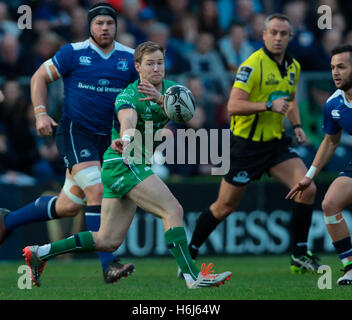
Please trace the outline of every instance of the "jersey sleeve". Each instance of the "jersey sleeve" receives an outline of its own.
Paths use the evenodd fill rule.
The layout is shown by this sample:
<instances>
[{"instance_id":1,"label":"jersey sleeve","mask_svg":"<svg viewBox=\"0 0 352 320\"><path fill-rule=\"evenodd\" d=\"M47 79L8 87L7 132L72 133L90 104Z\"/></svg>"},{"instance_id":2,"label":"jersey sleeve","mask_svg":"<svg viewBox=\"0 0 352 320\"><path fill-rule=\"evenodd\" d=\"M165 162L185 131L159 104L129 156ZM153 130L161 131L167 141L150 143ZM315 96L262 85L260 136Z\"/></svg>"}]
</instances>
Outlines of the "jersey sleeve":
<instances>
[{"instance_id":1,"label":"jersey sleeve","mask_svg":"<svg viewBox=\"0 0 352 320\"><path fill-rule=\"evenodd\" d=\"M250 93L256 84L258 79L257 75L259 71L258 68L259 68L255 62L251 59L247 59L246 61L242 63L238 69L233 86L234 88L238 88Z\"/></svg>"},{"instance_id":2,"label":"jersey sleeve","mask_svg":"<svg viewBox=\"0 0 352 320\"><path fill-rule=\"evenodd\" d=\"M324 108L324 112L323 127L322 125L323 131L327 134L334 135L341 131L341 128L335 120L333 119L332 114L333 107L331 103L327 102Z\"/></svg>"},{"instance_id":3,"label":"jersey sleeve","mask_svg":"<svg viewBox=\"0 0 352 320\"><path fill-rule=\"evenodd\" d=\"M56 53L52 59L53 63L59 72L61 76L65 77L67 75L71 72L73 65L73 48L71 44L69 44L64 46Z\"/></svg>"},{"instance_id":4,"label":"jersey sleeve","mask_svg":"<svg viewBox=\"0 0 352 320\"><path fill-rule=\"evenodd\" d=\"M137 111L137 107L135 102L135 98L136 94L134 90L129 86L127 88L122 91L119 95L117 95L115 102L115 107L116 115L121 109L131 108Z\"/></svg>"}]
</instances>

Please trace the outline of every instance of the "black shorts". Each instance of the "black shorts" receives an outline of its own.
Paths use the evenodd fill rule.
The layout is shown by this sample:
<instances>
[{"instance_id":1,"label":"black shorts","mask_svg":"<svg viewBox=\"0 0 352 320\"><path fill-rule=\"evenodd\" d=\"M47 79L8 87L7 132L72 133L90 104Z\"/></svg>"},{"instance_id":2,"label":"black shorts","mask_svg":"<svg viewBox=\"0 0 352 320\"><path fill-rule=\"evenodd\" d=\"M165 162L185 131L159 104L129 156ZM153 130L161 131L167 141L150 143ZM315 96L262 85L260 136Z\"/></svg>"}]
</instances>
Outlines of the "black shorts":
<instances>
[{"instance_id":1,"label":"black shorts","mask_svg":"<svg viewBox=\"0 0 352 320\"><path fill-rule=\"evenodd\" d=\"M338 176L346 176L352 178L352 161L350 161L347 166L342 170L344 171L339 172Z\"/></svg>"},{"instance_id":2,"label":"black shorts","mask_svg":"<svg viewBox=\"0 0 352 320\"><path fill-rule=\"evenodd\" d=\"M105 151L109 146L111 142L111 135L105 135L95 134L84 128L77 126L73 122L66 120L62 120L59 125L56 131L56 142L60 155L64 161L65 165L70 171L75 164L91 161L99 161L102 163L103 159L103 155Z\"/></svg>"},{"instance_id":3,"label":"black shorts","mask_svg":"<svg viewBox=\"0 0 352 320\"><path fill-rule=\"evenodd\" d=\"M263 173L267 172L268 170L276 165L289 159L299 157L298 153L291 145L291 138L285 137L279 141L278 139L268 142L254 142L231 134L230 147L230 168L228 173L224 177L225 181L236 186L243 186L251 182L251 181L260 179Z\"/></svg>"}]
</instances>

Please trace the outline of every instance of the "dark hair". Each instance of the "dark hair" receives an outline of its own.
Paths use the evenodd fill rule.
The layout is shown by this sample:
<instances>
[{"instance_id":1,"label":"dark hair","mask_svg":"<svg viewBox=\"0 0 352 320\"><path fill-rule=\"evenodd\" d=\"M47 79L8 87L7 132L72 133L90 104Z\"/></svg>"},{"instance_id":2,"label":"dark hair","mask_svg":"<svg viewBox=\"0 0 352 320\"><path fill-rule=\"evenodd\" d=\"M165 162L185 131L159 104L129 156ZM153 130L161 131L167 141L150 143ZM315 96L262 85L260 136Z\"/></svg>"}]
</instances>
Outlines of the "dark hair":
<instances>
[{"instance_id":1,"label":"dark hair","mask_svg":"<svg viewBox=\"0 0 352 320\"><path fill-rule=\"evenodd\" d=\"M346 52L349 52L352 58L352 45L348 44L343 44L341 45L340 45L334 48L331 52L331 56L335 56L334 55Z\"/></svg>"}]
</instances>

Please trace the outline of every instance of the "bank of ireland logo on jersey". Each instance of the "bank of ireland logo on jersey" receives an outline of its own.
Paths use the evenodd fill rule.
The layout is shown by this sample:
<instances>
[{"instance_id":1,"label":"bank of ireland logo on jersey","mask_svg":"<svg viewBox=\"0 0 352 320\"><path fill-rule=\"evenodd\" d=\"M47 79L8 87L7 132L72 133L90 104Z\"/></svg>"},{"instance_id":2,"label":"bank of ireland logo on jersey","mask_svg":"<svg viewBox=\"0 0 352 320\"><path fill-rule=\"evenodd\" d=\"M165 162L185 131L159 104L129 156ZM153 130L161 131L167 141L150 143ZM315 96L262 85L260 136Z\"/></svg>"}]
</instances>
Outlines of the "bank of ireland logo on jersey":
<instances>
[{"instance_id":1,"label":"bank of ireland logo on jersey","mask_svg":"<svg viewBox=\"0 0 352 320\"><path fill-rule=\"evenodd\" d=\"M91 65L91 57L87 56L80 56L79 59L79 64L82 65L87 65L87 66Z\"/></svg>"},{"instance_id":2,"label":"bank of ireland logo on jersey","mask_svg":"<svg viewBox=\"0 0 352 320\"><path fill-rule=\"evenodd\" d=\"M106 79L99 79L98 82L99 85L105 86L110 84L110 81Z\"/></svg>"},{"instance_id":3,"label":"bank of ireland logo on jersey","mask_svg":"<svg viewBox=\"0 0 352 320\"><path fill-rule=\"evenodd\" d=\"M128 66L128 61L126 60L119 60L117 63L117 69L121 71L128 71L129 67Z\"/></svg>"}]
</instances>

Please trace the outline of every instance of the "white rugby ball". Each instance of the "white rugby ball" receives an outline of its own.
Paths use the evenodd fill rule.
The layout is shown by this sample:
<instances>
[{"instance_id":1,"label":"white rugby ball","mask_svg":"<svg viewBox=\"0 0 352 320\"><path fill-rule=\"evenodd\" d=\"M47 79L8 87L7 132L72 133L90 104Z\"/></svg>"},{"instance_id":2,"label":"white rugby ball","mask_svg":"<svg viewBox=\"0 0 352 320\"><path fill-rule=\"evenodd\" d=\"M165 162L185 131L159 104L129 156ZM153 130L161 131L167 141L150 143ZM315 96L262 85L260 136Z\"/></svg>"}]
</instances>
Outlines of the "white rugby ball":
<instances>
[{"instance_id":1,"label":"white rugby ball","mask_svg":"<svg viewBox=\"0 0 352 320\"><path fill-rule=\"evenodd\" d=\"M190 90L184 86L180 85L175 85L170 87L165 91L164 98L164 110L168 118L173 121L177 123L183 123L188 121L194 116L195 110L195 100Z\"/></svg>"}]
</instances>

